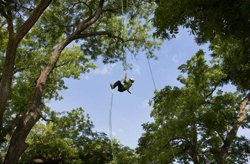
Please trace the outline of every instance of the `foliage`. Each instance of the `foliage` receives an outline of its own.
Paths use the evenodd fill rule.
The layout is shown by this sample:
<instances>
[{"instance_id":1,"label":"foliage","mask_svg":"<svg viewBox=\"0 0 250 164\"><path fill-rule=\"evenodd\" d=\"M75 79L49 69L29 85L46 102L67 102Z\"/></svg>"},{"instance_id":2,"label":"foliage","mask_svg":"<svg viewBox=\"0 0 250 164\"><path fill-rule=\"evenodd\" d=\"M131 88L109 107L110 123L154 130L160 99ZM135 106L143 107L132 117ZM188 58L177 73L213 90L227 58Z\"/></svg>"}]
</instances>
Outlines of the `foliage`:
<instances>
[{"instance_id":1,"label":"foliage","mask_svg":"<svg viewBox=\"0 0 250 164\"><path fill-rule=\"evenodd\" d=\"M212 56L215 60L222 59L221 62L222 69L227 75L226 80L229 80L240 89L246 91L250 90L250 86L248 82L249 81L250 61L250 50L247 46L248 43L241 40L237 40L232 38L228 38L223 40L218 36L213 39L213 40L210 46L210 48L212 51Z\"/></svg>"},{"instance_id":2,"label":"foliage","mask_svg":"<svg viewBox=\"0 0 250 164\"><path fill-rule=\"evenodd\" d=\"M153 109L150 115L154 118L154 122L142 124L145 132L140 139L137 151L140 155L140 163L171 163L175 161L183 163L207 163L246 163L249 159L249 140L241 136L236 136L239 127L244 128L249 127L249 120L246 116L249 111L249 105L243 105L243 102L249 102L249 88L250 56L249 28L250 26L249 21L250 16L248 11L250 7L249 1L219 1L215 0L209 1L193 1L187 0L183 1L171 0L166 1L162 0L156 0L157 8L155 12L153 21L156 28L155 36L170 39L175 37L179 30L180 25L188 28L196 37L197 43L210 42L210 49L212 52L212 60L209 65L204 58L204 52L200 51L183 65L182 64L179 68L183 74L177 79L184 85L181 88L168 86L156 93L153 99ZM227 92L223 91L229 81L237 87L237 92Z\"/></svg>"},{"instance_id":3,"label":"foliage","mask_svg":"<svg viewBox=\"0 0 250 164\"><path fill-rule=\"evenodd\" d=\"M223 91L223 80L227 75L221 69L220 60L214 60L209 64L206 63L203 51L198 51L187 63L180 66L179 68L184 75L178 77L179 81L184 85L181 88L168 86L156 93L153 99L153 108L151 115L155 121L143 125L145 132L139 140L139 146L137 150L140 155L140 159L141 163L170 163L174 161L185 163L190 163L191 161L195 163L201 163L205 162L218 163L222 152L222 148L225 143L231 129L234 129L240 110L239 103L243 96L238 92L227 92ZM228 154L225 158L226 163L234 162L239 163L247 163L249 154L249 140L244 137L240 137L235 136L229 149ZM244 127L245 123L249 126L250 122L246 121L239 126Z\"/></svg>"},{"instance_id":4,"label":"foliage","mask_svg":"<svg viewBox=\"0 0 250 164\"><path fill-rule=\"evenodd\" d=\"M93 125L89 118L89 116L84 114L83 108L73 109L73 110L69 112L58 113L53 122L46 122L46 124L41 122L35 126L28 137L27 142L30 145L26 151L21 158L21 163L26 163L36 158L41 159L48 162L51 161L59 161L65 163L86 163L91 164L104 163L108 163L112 161L111 146L110 140L107 138L106 134L93 131ZM117 143L115 146L116 154L117 152L116 158L124 163L131 163L132 160L135 159L135 155L132 150Z\"/></svg>"},{"instance_id":5,"label":"foliage","mask_svg":"<svg viewBox=\"0 0 250 164\"><path fill-rule=\"evenodd\" d=\"M154 25L157 27L157 34L169 38L174 35L178 32L178 26L183 25L186 27L191 29L193 34L197 35L199 41L205 41L212 38L216 35L225 36L236 36L239 38L250 37L249 32L250 24L248 20L250 16L249 12L250 6L250 2L242 0L240 1L229 0L231 1L223 0L220 1L216 0L207 1L209 0L202 1L196 0L197 1L187 0L183 1L173 0L163 1L165 0L157 0L158 7L155 11Z\"/></svg>"},{"instance_id":6,"label":"foliage","mask_svg":"<svg viewBox=\"0 0 250 164\"><path fill-rule=\"evenodd\" d=\"M43 115L49 115L48 108L45 102L52 99L60 100L59 91L67 88L64 83L65 78L72 78L79 79L81 75L88 72L95 67L94 63L97 59L101 59L105 63L111 63L124 60L125 53L136 55L140 52L144 52L149 56L153 56L153 50L161 44L159 40L153 39L151 34L152 28L149 17L155 8L154 3L147 3L139 0L127 1L123 0L119 1L87 0L82 1L74 0L54 1L48 0L14 1L0 1L0 106L0 142L1 146L5 144L9 136L11 136L10 142L8 150L15 148L18 153L11 154L12 151L8 151L6 161L11 160L17 161L20 155L25 149L25 139L31 129ZM18 143L19 147L13 146Z\"/></svg>"},{"instance_id":7,"label":"foliage","mask_svg":"<svg viewBox=\"0 0 250 164\"><path fill-rule=\"evenodd\" d=\"M223 69L228 76L226 80L231 80L233 84L237 85L240 89L249 90L250 85L246 82L250 80L248 75L250 71L250 34L248 29L250 29L250 21L249 23L250 15L249 11L250 9L250 1L240 0L241 1L227 0L207 0L203 1L195 0L186 0L182 1L174 0L157 0L157 8L153 19L156 30L155 35L170 39L178 33L179 26L183 26L190 29L190 33L194 34L198 43L203 43L209 41L216 42L216 50L212 46L212 51L217 51L214 55L220 58L223 58Z\"/></svg>"}]
</instances>

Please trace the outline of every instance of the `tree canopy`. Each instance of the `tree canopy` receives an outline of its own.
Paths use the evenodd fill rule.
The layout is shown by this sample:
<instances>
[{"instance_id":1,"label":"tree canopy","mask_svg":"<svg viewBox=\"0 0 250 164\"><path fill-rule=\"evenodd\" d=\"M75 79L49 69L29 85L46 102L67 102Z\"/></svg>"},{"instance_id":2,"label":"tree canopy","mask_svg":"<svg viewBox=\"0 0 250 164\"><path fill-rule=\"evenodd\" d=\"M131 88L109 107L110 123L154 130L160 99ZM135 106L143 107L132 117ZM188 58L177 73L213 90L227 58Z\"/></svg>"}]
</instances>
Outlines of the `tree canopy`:
<instances>
[{"instance_id":1,"label":"tree canopy","mask_svg":"<svg viewBox=\"0 0 250 164\"><path fill-rule=\"evenodd\" d=\"M156 93L153 102L153 109L150 116L155 120L151 123L146 123L143 125L145 132L139 140L139 147L137 150L140 155L141 163L148 163L152 162L161 163L171 163L174 161L184 163L205 163L209 162L216 163L246 163L250 154L249 140L242 136L236 136L237 132L239 128L249 128L250 124L246 116L250 106L246 104L249 100L250 96L249 93L245 102L243 96L240 92L229 92L223 91L223 79L226 75L222 70L218 60L213 60L210 66L205 60L203 51L198 51L187 63L180 66L179 68L184 75L179 76L179 81L184 85L181 88L168 86Z\"/></svg>"},{"instance_id":2,"label":"tree canopy","mask_svg":"<svg viewBox=\"0 0 250 164\"><path fill-rule=\"evenodd\" d=\"M202 1L180 0L157 0L153 1L127 0L66 0L62 1L42 0L0 0L0 158L0 162L5 164L26 163L36 159L44 162L85 163L169 163L177 162L184 163L246 163L249 159L250 154L249 139L237 135L239 129L250 128L249 110L250 94L250 37L250 1L244 0L209 0ZM195 36L198 44L208 43L211 57L209 61L204 51L200 50L184 64L178 67L182 74L177 78L183 86L167 86L156 92L151 102L152 108L151 116L154 121L143 124L144 132L139 140L139 145L136 152L128 147L122 145L116 140L112 141L103 133L93 131L93 124L88 116L81 107L67 112L55 112L47 106L46 102L53 99L61 101L60 91L66 89L65 79L70 78L77 79L94 69L96 60L102 60L104 64L122 61L126 65L126 56L144 54L148 57L153 57L156 49L160 48L161 39L172 39L178 34L180 25L186 28ZM229 91L224 88L228 85L236 86L236 91Z\"/></svg>"},{"instance_id":3,"label":"tree canopy","mask_svg":"<svg viewBox=\"0 0 250 164\"><path fill-rule=\"evenodd\" d=\"M154 4L136 0L132 1L120 1L88 0L80 1L76 0L56 1L49 0L15 1L6 1L4 0L0 2L0 36L1 40L0 49L0 142L2 145L7 140L6 136L11 135L9 147L5 159L5 163L16 163L21 155L28 146L25 142L27 136L32 128L41 117L42 119L47 108L45 102L51 99L60 99L59 91L67 88L64 83L65 78L79 78L81 74L88 72L90 69L95 67L93 63L96 59L101 58L104 63L116 62L124 59L124 52L134 55L143 52L152 56L153 50L159 46L160 42L152 38L151 32L152 28L149 22L149 15L154 9Z\"/></svg>"},{"instance_id":4,"label":"tree canopy","mask_svg":"<svg viewBox=\"0 0 250 164\"><path fill-rule=\"evenodd\" d=\"M223 57L223 69L228 75L227 80L231 81L242 89L249 90L250 85L246 82L250 80L248 75L250 71L250 37L249 39L250 34L248 29L250 29L250 24L249 20L250 16L249 12L250 8L250 2L243 0L239 1L231 0L211 0L199 1L187 0L183 1L173 0L157 0L157 8L154 15L154 26L156 27L156 31L155 35L170 39L176 35L180 26L183 26L190 29L190 33L195 35L198 43L211 42L216 42L217 47L214 55Z\"/></svg>"},{"instance_id":5,"label":"tree canopy","mask_svg":"<svg viewBox=\"0 0 250 164\"><path fill-rule=\"evenodd\" d=\"M57 113L52 122L48 122L45 124L40 122L33 128L27 139L27 141L30 145L21 158L21 163L26 163L33 160L38 159L48 162L77 163L95 164L96 163L109 163L113 161L113 158L110 140L108 138L104 133L93 132L93 124L90 119L88 115L84 114L84 110L82 108L78 108L66 113L65 112ZM131 149L120 144L114 144L114 148L116 155L116 159L125 163L131 163L137 159L134 153Z\"/></svg>"},{"instance_id":6,"label":"tree canopy","mask_svg":"<svg viewBox=\"0 0 250 164\"><path fill-rule=\"evenodd\" d=\"M249 29L249 9L250 5L248 1L181 1L171 0L167 1L159 0L155 11L154 20L154 25L156 29L155 35L159 37L170 39L175 37L181 25L189 29L191 34L195 35L197 43L201 44L209 41L212 59L208 65L203 51L198 51L187 63L180 66L179 68L183 74L178 79L183 85L183 87L175 87L167 86L156 94L152 101L153 105L153 109L151 115L155 120L151 123L146 123L143 125L145 132L139 140L139 146L137 150L140 155L140 162L145 163L155 162L158 163L170 163L174 161L185 163L205 163L209 162L216 163L246 163L249 159L249 140L242 136L237 136L238 128L249 128L249 118L248 120L250 94L249 91L249 72L250 68ZM225 91L224 87L228 84L229 81L238 88L236 92Z\"/></svg>"}]
</instances>

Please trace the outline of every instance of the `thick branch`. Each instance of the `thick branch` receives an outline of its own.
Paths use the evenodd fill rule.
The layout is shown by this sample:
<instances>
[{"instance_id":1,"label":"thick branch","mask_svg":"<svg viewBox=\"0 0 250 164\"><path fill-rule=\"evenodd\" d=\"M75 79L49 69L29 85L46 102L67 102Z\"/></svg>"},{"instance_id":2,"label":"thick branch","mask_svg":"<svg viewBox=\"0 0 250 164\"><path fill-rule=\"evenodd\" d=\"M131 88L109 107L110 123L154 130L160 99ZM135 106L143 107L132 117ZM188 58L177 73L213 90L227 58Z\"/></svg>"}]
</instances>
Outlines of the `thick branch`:
<instances>
[{"instance_id":1,"label":"thick branch","mask_svg":"<svg viewBox=\"0 0 250 164\"><path fill-rule=\"evenodd\" d=\"M247 117L247 113L249 110L250 109L247 105L250 100L250 91L245 98L241 101L240 106L240 112L238 120L239 123L243 122L246 118Z\"/></svg>"},{"instance_id":2,"label":"thick branch","mask_svg":"<svg viewBox=\"0 0 250 164\"><path fill-rule=\"evenodd\" d=\"M54 69L63 49L70 43L77 38L78 35L80 35L80 33L93 24L97 21L102 13L102 9L104 1L105 0L100 0L99 5L99 6L96 11L95 14L91 19L86 22L81 23L80 27L73 33L70 35L63 41L58 46L53 53L50 60L49 64L45 67L37 81L37 86L42 85L42 86L45 85L46 81L47 78L51 71ZM39 88L41 87L36 87Z\"/></svg>"},{"instance_id":3,"label":"thick branch","mask_svg":"<svg viewBox=\"0 0 250 164\"><path fill-rule=\"evenodd\" d=\"M80 33L93 24L98 20L103 11L103 8L104 0L100 0L98 7L94 15L92 15L80 24L80 25L76 31L73 35L75 34L76 35L80 34Z\"/></svg>"},{"instance_id":4,"label":"thick branch","mask_svg":"<svg viewBox=\"0 0 250 164\"><path fill-rule=\"evenodd\" d=\"M82 23L78 29L73 33L66 38L65 40L60 43L54 51L50 59L50 60L49 64L45 67L37 81L37 88L38 90L42 90L42 88L45 84L48 76L55 67L58 60L64 48L70 43L77 38L78 35L84 30L96 22L99 18L102 13L102 9L104 1L105 0L100 0L99 6L96 11L94 16L88 22Z\"/></svg>"},{"instance_id":5,"label":"thick branch","mask_svg":"<svg viewBox=\"0 0 250 164\"><path fill-rule=\"evenodd\" d=\"M13 21L11 10L7 10L7 11L6 13L3 9L3 11L0 11L1 13L5 18L7 22L8 27L7 27L9 35L9 38L13 38L14 34Z\"/></svg>"},{"instance_id":6,"label":"thick branch","mask_svg":"<svg viewBox=\"0 0 250 164\"><path fill-rule=\"evenodd\" d=\"M53 1L51 0L41 0L40 4L35 8L31 15L24 23L17 32L15 40L17 44L21 41L23 37L24 37L37 21L40 17L44 11L50 4Z\"/></svg>"},{"instance_id":7,"label":"thick branch","mask_svg":"<svg viewBox=\"0 0 250 164\"><path fill-rule=\"evenodd\" d=\"M14 43L13 45L14 39L14 31L13 24L12 15L10 10L8 10L6 14L3 10L2 13L7 20L8 28L7 26L8 32L8 41L7 45L6 52L5 60L3 65L3 69L0 81L0 134L2 130L3 119L3 116L8 97L10 90L11 83L12 79L12 73L14 65L15 55L17 46Z\"/></svg>"},{"instance_id":8,"label":"thick branch","mask_svg":"<svg viewBox=\"0 0 250 164\"><path fill-rule=\"evenodd\" d=\"M249 111L249 107L248 109L247 104L250 100L250 93L248 93L246 97L240 102L240 111L239 116L237 120L237 121L233 127L227 134L226 138L222 147L218 158L218 163L222 163L221 164L225 163L225 158L227 157L229 149L231 145L237 134L239 128L247 118L247 112Z\"/></svg>"}]
</instances>

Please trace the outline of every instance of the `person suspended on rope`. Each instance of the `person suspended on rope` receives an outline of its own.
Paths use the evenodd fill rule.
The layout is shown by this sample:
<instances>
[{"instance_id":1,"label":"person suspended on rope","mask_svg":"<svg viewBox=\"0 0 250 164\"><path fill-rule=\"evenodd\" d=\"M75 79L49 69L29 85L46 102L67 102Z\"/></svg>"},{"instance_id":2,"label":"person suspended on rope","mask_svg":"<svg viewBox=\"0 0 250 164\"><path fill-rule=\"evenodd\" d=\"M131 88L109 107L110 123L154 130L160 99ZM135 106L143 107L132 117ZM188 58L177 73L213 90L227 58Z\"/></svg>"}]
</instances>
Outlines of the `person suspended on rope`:
<instances>
[{"instance_id":1,"label":"person suspended on rope","mask_svg":"<svg viewBox=\"0 0 250 164\"><path fill-rule=\"evenodd\" d=\"M121 92L128 91L131 95L131 92L129 90L133 83L134 83L134 79L133 78L129 78L128 80L126 72L124 78L121 82L120 80L116 81L113 85L112 82L110 85L111 89L116 89L114 88L118 87L118 91Z\"/></svg>"}]
</instances>

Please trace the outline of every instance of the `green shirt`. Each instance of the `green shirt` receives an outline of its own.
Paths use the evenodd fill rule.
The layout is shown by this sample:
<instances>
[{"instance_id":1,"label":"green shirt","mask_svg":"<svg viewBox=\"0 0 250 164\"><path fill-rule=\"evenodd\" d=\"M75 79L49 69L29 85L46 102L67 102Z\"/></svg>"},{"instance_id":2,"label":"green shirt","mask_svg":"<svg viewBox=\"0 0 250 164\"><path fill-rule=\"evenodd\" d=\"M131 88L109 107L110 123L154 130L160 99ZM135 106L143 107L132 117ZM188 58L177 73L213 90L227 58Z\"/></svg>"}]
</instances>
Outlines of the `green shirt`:
<instances>
[{"instance_id":1,"label":"green shirt","mask_svg":"<svg viewBox=\"0 0 250 164\"><path fill-rule=\"evenodd\" d=\"M130 80L125 80L123 85L123 89L126 90L127 90L132 86L133 82Z\"/></svg>"}]
</instances>

